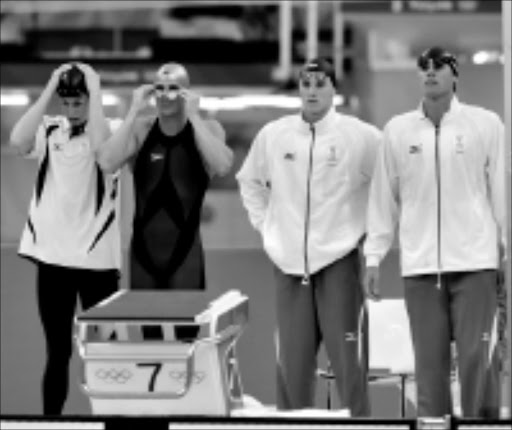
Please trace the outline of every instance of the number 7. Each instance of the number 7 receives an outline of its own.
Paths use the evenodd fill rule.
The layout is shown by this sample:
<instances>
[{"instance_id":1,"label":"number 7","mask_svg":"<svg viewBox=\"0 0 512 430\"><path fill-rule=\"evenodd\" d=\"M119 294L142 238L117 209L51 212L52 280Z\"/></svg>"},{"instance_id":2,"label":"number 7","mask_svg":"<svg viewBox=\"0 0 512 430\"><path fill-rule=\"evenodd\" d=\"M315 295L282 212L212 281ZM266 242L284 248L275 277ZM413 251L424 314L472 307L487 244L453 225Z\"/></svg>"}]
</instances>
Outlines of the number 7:
<instances>
[{"instance_id":1,"label":"number 7","mask_svg":"<svg viewBox=\"0 0 512 430\"><path fill-rule=\"evenodd\" d=\"M154 371L152 373L149 383L149 392L153 392L154 390L156 378L162 367L162 363L158 362L154 362L156 363L137 363L138 368L139 367L154 367Z\"/></svg>"}]
</instances>

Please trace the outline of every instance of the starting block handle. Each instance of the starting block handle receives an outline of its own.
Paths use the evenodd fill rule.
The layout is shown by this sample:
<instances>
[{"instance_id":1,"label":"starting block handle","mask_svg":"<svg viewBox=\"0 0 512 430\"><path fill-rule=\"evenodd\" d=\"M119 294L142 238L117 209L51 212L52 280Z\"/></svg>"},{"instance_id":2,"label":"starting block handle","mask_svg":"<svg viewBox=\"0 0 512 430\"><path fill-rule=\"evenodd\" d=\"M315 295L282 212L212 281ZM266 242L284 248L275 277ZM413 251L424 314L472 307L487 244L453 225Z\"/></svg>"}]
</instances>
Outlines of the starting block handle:
<instances>
[{"instance_id":1,"label":"starting block handle","mask_svg":"<svg viewBox=\"0 0 512 430\"><path fill-rule=\"evenodd\" d=\"M218 329L218 323L221 317L229 312L233 314L233 316L242 316L245 322L247 319L247 306L248 300L247 296L243 295L237 290L230 290L217 299L211 302L208 309L196 317L196 322L200 323L205 322L209 322L209 337L216 337Z\"/></svg>"}]
</instances>

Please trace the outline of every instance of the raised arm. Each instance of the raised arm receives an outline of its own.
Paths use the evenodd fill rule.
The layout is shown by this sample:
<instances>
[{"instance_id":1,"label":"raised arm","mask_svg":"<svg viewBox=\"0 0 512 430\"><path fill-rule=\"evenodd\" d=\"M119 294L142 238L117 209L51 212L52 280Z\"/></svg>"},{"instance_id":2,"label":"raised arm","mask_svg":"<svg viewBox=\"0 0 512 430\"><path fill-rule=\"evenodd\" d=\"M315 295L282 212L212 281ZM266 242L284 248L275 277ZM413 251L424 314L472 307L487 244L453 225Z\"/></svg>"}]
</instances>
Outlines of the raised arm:
<instances>
[{"instance_id":1,"label":"raised arm","mask_svg":"<svg viewBox=\"0 0 512 430\"><path fill-rule=\"evenodd\" d=\"M84 73L86 83L89 94L89 110L88 121L90 125L89 130L89 134L97 154L97 146L98 142L102 142L108 139L110 135L110 130L104 111L102 102L100 81L100 77L96 71L89 65L82 63L77 63L77 67Z\"/></svg>"},{"instance_id":2,"label":"raised arm","mask_svg":"<svg viewBox=\"0 0 512 430\"><path fill-rule=\"evenodd\" d=\"M53 95L57 87L60 75L65 71L71 68L71 64L63 64L54 70L46 86L35 103L28 109L16 123L11 131L9 144L15 153L21 155L29 154L34 149L36 133L50 102Z\"/></svg>"},{"instance_id":3,"label":"raised arm","mask_svg":"<svg viewBox=\"0 0 512 430\"><path fill-rule=\"evenodd\" d=\"M140 144L140 140L138 136L139 128L139 114L147 105L149 100L150 94L153 89L152 85L147 84L139 87L134 90L132 99L132 103L124 120L117 130L104 142L97 143L97 156L98 162L104 171L112 173L122 167L139 148Z\"/></svg>"},{"instance_id":4,"label":"raised arm","mask_svg":"<svg viewBox=\"0 0 512 430\"><path fill-rule=\"evenodd\" d=\"M183 89L179 91L186 102L186 112L194 130L196 143L205 163L210 176L216 175L225 176L231 169L233 161L233 155L232 150L225 144L226 137L224 129L218 121L214 120L207 120L200 117L199 110L199 95L196 93L187 89Z\"/></svg>"}]
</instances>

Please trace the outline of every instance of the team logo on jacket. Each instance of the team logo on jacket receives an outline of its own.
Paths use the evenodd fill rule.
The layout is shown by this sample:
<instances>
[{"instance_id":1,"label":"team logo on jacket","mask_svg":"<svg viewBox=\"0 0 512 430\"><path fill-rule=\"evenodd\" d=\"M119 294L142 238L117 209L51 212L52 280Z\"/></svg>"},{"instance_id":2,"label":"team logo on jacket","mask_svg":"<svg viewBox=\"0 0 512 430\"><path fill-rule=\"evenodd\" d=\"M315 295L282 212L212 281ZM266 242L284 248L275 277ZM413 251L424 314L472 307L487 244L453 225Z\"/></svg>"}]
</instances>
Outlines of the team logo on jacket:
<instances>
[{"instance_id":1,"label":"team logo on jacket","mask_svg":"<svg viewBox=\"0 0 512 430\"><path fill-rule=\"evenodd\" d=\"M460 154L464 153L465 149L465 146L463 140L463 135L457 135L456 138L455 148L455 152L458 154Z\"/></svg>"},{"instance_id":2,"label":"team logo on jacket","mask_svg":"<svg viewBox=\"0 0 512 430\"><path fill-rule=\"evenodd\" d=\"M338 164L339 158L335 146L330 146L329 149L329 154L327 160L327 164L331 166L334 166Z\"/></svg>"},{"instance_id":3,"label":"team logo on jacket","mask_svg":"<svg viewBox=\"0 0 512 430\"><path fill-rule=\"evenodd\" d=\"M409 149L409 153L412 154L418 154L422 152L422 144L420 143L418 144L414 144L410 145Z\"/></svg>"},{"instance_id":4,"label":"team logo on jacket","mask_svg":"<svg viewBox=\"0 0 512 430\"><path fill-rule=\"evenodd\" d=\"M296 157L295 154L296 153L288 152L284 154L284 159L290 161L294 161Z\"/></svg>"}]
</instances>

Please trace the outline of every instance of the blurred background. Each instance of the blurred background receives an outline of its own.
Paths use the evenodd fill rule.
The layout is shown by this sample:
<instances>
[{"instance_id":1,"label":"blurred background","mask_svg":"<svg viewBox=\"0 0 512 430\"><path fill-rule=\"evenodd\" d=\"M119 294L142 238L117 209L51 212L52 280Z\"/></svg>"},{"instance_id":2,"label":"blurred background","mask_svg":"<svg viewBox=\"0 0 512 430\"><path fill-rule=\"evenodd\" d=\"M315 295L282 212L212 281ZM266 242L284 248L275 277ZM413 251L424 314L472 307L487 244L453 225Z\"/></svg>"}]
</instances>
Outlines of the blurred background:
<instances>
[{"instance_id":1,"label":"blurred background","mask_svg":"<svg viewBox=\"0 0 512 430\"><path fill-rule=\"evenodd\" d=\"M188 68L193 86L202 94L201 109L221 122L226 130L228 144L235 153L235 164L229 176L214 179L203 209L202 230L206 254L208 288L220 293L235 287L250 296L250 323L239 343L238 353L245 391L265 404L275 404L273 335L275 322L274 295L271 266L261 249L260 237L252 230L240 201L234 178L258 129L266 122L296 111L300 105L295 84L297 70L306 58L321 55L332 57L340 80L335 108L381 127L394 115L417 107L420 95L414 60L424 49L439 44L457 54L460 64L459 97L465 102L478 104L504 115L503 63L501 1L394 1L276 1L1 1L1 8L1 328L1 414L37 414L41 412L40 379L44 357L44 343L35 303L35 267L15 254L26 216L37 167L35 162L14 157L7 146L10 129L29 105L35 101L51 74L60 63L77 60L91 64L101 76L106 112L111 119L123 119L135 87L151 80L153 72L165 61L181 62ZM373 415L394 418L400 413L397 385L372 387ZM384 262L383 294L388 298L402 298L396 247ZM78 390L78 358L73 358L70 393L65 414L90 414L87 398ZM123 171L122 226L124 251L129 244L131 215L133 210L130 173ZM325 407L327 388L324 381L318 381L318 407ZM414 414L413 406L408 404L407 414ZM125 270L122 281L126 287L128 278ZM325 365L322 353L319 365Z\"/></svg>"}]
</instances>

